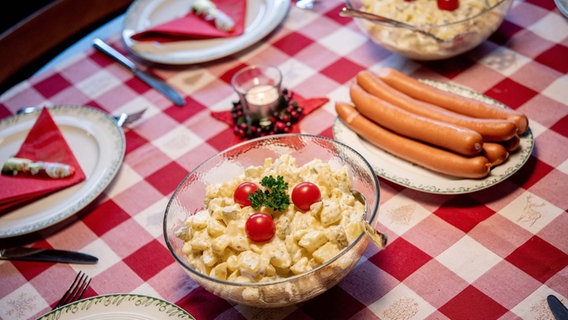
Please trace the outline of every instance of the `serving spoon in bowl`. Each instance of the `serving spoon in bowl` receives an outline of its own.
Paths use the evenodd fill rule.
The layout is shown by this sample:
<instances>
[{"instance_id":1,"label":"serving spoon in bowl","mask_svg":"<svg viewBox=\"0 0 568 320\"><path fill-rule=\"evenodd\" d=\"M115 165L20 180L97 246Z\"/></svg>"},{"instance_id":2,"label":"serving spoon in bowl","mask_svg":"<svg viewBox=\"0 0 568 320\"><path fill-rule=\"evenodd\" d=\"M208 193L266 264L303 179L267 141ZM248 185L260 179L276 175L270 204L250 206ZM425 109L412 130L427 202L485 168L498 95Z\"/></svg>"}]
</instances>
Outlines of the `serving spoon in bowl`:
<instances>
[{"instance_id":1,"label":"serving spoon in bowl","mask_svg":"<svg viewBox=\"0 0 568 320\"><path fill-rule=\"evenodd\" d=\"M345 7L339 12L340 16L344 17L359 18L367 20L371 22L394 27L398 27L408 29L419 33L429 37L440 43L453 43L461 40L469 35L469 33L458 34L454 37L447 39L443 39L437 36L432 33L418 27L399 21L382 16L378 15L368 12L346 7Z\"/></svg>"},{"instance_id":2,"label":"serving spoon in bowl","mask_svg":"<svg viewBox=\"0 0 568 320\"><path fill-rule=\"evenodd\" d=\"M371 226L369 222L362 218L361 222L363 226L365 232L379 249L383 249L387 243L387 236L384 234L379 232ZM355 199L361 203L366 206L366 200L363 194L356 190L350 190Z\"/></svg>"}]
</instances>

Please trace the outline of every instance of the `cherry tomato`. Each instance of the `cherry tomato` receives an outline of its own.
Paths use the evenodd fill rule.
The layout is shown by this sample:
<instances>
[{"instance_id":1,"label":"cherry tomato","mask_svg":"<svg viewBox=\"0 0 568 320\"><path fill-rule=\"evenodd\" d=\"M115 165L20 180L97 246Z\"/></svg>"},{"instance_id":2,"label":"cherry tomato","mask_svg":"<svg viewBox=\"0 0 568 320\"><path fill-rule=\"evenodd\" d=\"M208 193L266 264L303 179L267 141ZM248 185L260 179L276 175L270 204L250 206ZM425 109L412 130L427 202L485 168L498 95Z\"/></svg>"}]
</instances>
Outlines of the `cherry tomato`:
<instances>
[{"instance_id":1,"label":"cherry tomato","mask_svg":"<svg viewBox=\"0 0 568 320\"><path fill-rule=\"evenodd\" d=\"M443 10L452 11L458 8L459 6L459 0L437 0L437 5L440 10Z\"/></svg>"},{"instance_id":2,"label":"cherry tomato","mask_svg":"<svg viewBox=\"0 0 568 320\"><path fill-rule=\"evenodd\" d=\"M251 182L244 182L239 185L235 191L233 196L234 200L234 202L239 204L242 206L249 206L252 204L251 203L248 198L249 194L253 193L259 189L259 188L255 183Z\"/></svg>"},{"instance_id":3,"label":"cherry tomato","mask_svg":"<svg viewBox=\"0 0 568 320\"><path fill-rule=\"evenodd\" d=\"M305 211L309 210L311 205L321 200L321 194L319 188L314 184L310 182L302 182L294 187L292 194L292 200L295 206L299 208L300 210Z\"/></svg>"},{"instance_id":4,"label":"cherry tomato","mask_svg":"<svg viewBox=\"0 0 568 320\"><path fill-rule=\"evenodd\" d=\"M274 235L276 230L274 222L271 216L267 214L258 212L259 213L255 213L248 218L245 224L245 230L250 240L257 242L264 242L270 240Z\"/></svg>"}]
</instances>

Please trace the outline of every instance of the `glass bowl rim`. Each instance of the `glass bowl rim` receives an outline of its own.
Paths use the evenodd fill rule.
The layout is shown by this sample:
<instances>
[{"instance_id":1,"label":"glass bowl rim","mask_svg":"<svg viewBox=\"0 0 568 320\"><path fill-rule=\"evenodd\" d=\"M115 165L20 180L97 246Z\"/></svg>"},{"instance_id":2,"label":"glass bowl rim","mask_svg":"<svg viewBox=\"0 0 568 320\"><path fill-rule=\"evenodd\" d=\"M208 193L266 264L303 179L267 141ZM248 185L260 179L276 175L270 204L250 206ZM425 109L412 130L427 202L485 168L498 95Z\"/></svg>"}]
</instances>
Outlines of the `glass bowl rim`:
<instances>
[{"instance_id":1,"label":"glass bowl rim","mask_svg":"<svg viewBox=\"0 0 568 320\"><path fill-rule=\"evenodd\" d=\"M506 2L511 2L514 0L500 0L492 6L487 8L484 10L474 15L461 20L446 23L442 24L435 24L413 25L417 28L424 30L429 30L434 29L456 25L475 19L491 11ZM407 29L411 31L415 31L414 30L406 28L395 26L377 21L373 23L380 25L384 27L389 27L395 29ZM353 9L360 9L354 7L351 2L351 0L344 0L348 8ZM352 18L354 19L365 20L360 18ZM406 22L405 22L407 24L411 24Z\"/></svg>"},{"instance_id":2,"label":"glass bowl rim","mask_svg":"<svg viewBox=\"0 0 568 320\"><path fill-rule=\"evenodd\" d=\"M180 191L180 189L191 175L211 160L221 155L250 144L265 140L278 139L290 137L294 137L316 139L328 141L340 146L348 150L362 160L364 164L372 174L373 182L377 190L377 199L372 209L370 210L371 214L367 221L373 221L378 216L378 212L380 199L380 186L378 178L373 168L367 160L357 151L351 147L337 140L318 135L298 133L290 133L286 134L271 135L252 139L236 144L217 153L203 161L186 175L169 198L164 214L163 223L163 233L166 245L174 257L184 268L200 278L223 285L246 288L249 287L264 287L281 284L299 279L314 273L328 266L346 254L368 235L364 231L352 242L335 256L321 265L306 272L286 278L265 282L241 283L228 281L215 278L200 272L192 267L176 253L169 239L167 227L167 220L170 207L175 197ZM364 217L369 213L365 210Z\"/></svg>"}]
</instances>

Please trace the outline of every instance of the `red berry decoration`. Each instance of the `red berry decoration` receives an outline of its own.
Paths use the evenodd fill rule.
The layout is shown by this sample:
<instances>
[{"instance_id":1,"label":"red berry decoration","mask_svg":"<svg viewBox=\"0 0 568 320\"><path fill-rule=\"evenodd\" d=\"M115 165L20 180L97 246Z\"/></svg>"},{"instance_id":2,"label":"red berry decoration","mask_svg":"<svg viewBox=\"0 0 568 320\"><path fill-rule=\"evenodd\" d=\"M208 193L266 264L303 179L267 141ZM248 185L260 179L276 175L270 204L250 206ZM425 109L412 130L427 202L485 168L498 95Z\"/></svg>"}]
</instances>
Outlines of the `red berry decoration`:
<instances>
[{"instance_id":1,"label":"red berry decoration","mask_svg":"<svg viewBox=\"0 0 568 320\"><path fill-rule=\"evenodd\" d=\"M437 5L440 10L452 11L457 9L459 6L459 0L437 0Z\"/></svg>"},{"instance_id":2,"label":"red berry decoration","mask_svg":"<svg viewBox=\"0 0 568 320\"><path fill-rule=\"evenodd\" d=\"M233 102L232 112L233 124L234 124L233 131L236 136L241 138L248 139L281 133L289 133L293 124L300 120L304 114L304 110L297 102L292 100L293 94L285 88L283 88L279 111L275 112L273 116L270 117L269 123L261 123L257 120L249 124L247 121L240 101Z\"/></svg>"}]
</instances>

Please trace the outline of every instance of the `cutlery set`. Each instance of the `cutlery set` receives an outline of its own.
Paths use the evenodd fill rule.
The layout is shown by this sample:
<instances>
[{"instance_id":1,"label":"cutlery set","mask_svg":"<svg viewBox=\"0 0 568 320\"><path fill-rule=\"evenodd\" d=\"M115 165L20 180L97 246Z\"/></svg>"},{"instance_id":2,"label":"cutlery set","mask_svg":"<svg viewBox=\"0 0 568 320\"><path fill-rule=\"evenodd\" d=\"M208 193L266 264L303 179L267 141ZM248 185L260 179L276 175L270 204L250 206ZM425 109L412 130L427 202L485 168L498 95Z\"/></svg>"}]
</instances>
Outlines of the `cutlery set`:
<instances>
[{"instance_id":1,"label":"cutlery set","mask_svg":"<svg viewBox=\"0 0 568 320\"><path fill-rule=\"evenodd\" d=\"M11 248L0 249L0 260L11 260L32 261L79 264L96 264L99 259L91 255L79 252L63 250L38 248L16 247ZM547 295L547 302L556 320L568 320L568 310L556 296L552 295ZM62 299L56 308L68 303ZM65 295L69 295L69 290L65 294ZM84 288L86 291L87 283ZM84 293L84 289L81 294ZM77 279L75 279L74 284Z\"/></svg>"},{"instance_id":2,"label":"cutlery set","mask_svg":"<svg viewBox=\"0 0 568 320\"><path fill-rule=\"evenodd\" d=\"M32 261L79 264L95 264L98 262L98 258L91 255L79 252L63 250L38 248L16 247L11 248L0 249L0 260L11 260ZM568 320L568 310L556 296L552 295L547 295L547 302L556 320Z\"/></svg>"}]
</instances>

